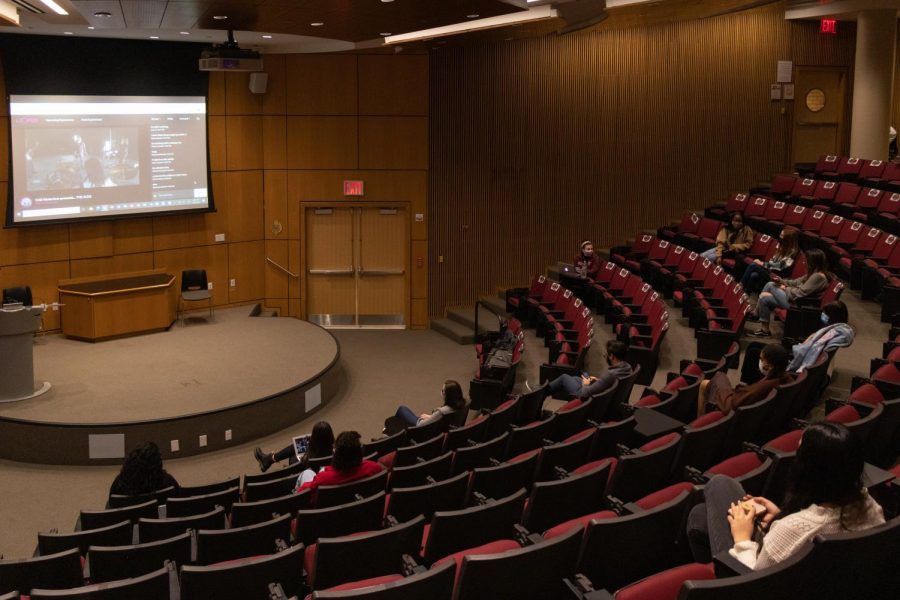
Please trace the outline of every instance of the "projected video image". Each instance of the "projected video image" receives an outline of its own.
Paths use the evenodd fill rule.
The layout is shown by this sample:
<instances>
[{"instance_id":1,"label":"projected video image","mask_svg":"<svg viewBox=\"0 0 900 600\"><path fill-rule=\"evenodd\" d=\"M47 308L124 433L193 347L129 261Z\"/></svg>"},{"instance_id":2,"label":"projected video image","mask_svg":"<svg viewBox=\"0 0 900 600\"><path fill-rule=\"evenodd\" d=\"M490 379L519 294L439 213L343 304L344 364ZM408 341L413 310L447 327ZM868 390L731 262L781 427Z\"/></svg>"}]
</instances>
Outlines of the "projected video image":
<instances>
[{"instance_id":1,"label":"projected video image","mask_svg":"<svg viewBox=\"0 0 900 600\"><path fill-rule=\"evenodd\" d=\"M58 190L140 185L140 169L138 131L136 127L115 127L111 128L70 128L27 131L25 158L27 185L28 192Z\"/></svg>"}]
</instances>

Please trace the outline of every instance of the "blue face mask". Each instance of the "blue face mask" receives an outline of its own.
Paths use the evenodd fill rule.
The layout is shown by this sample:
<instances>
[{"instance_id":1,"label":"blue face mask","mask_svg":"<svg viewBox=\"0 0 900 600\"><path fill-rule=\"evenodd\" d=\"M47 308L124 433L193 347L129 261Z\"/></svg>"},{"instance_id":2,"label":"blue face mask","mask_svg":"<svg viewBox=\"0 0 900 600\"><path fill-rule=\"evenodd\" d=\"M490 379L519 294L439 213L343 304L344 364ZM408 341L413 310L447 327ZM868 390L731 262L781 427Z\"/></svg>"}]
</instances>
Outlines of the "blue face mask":
<instances>
[{"instance_id":1,"label":"blue face mask","mask_svg":"<svg viewBox=\"0 0 900 600\"><path fill-rule=\"evenodd\" d=\"M827 314L823 312L820 315L820 319L823 324L826 325L829 323L829 318Z\"/></svg>"}]
</instances>

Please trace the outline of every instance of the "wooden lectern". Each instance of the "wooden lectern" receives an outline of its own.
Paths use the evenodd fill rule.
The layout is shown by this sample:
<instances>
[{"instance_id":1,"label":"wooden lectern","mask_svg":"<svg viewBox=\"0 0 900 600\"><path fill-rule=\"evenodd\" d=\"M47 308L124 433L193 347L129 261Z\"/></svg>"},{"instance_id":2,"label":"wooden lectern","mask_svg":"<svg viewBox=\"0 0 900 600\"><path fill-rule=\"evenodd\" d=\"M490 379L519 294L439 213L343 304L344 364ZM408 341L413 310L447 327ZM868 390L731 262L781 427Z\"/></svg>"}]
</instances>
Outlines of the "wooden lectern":
<instances>
[{"instance_id":1,"label":"wooden lectern","mask_svg":"<svg viewBox=\"0 0 900 600\"><path fill-rule=\"evenodd\" d=\"M0 402L9 402L28 399L45 393L51 387L49 382L44 382L36 391L34 381L33 356L33 334L40 329L43 306L26 307L19 305L7 305L0 308L0 354L3 358L0 362Z\"/></svg>"}]
</instances>

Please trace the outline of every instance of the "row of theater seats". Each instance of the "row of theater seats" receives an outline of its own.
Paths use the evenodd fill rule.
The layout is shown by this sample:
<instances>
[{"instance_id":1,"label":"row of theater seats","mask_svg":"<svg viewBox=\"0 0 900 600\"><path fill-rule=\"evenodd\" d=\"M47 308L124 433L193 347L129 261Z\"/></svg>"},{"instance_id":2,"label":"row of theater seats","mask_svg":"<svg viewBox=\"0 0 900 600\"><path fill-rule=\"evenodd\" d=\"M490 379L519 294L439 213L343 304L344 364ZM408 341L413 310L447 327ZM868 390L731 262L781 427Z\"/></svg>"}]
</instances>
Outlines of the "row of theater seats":
<instances>
[{"instance_id":1,"label":"row of theater seats","mask_svg":"<svg viewBox=\"0 0 900 600\"><path fill-rule=\"evenodd\" d=\"M863 159L856 157L842 157L834 155L821 155L813 168L801 168L797 171L805 177L812 177L834 181L854 181L864 185L886 189L897 187L900 192L900 164L883 160L870 159Z\"/></svg>"}]
</instances>

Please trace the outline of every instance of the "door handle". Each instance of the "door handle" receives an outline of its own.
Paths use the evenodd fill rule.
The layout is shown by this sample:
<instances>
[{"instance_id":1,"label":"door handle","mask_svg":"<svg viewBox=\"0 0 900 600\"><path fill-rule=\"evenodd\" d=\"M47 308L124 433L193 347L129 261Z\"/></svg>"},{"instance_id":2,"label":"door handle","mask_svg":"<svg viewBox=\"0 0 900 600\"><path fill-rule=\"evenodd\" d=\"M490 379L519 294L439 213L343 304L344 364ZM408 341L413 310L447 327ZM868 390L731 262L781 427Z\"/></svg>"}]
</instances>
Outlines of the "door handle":
<instances>
[{"instance_id":1,"label":"door handle","mask_svg":"<svg viewBox=\"0 0 900 600\"><path fill-rule=\"evenodd\" d=\"M351 275L355 272L352 267L349 269L309 269L308 273L312 275Z\"/></svg>"},{"instance_id":2,"label":"door handle","mask_svg":"<svg viewBox=\"0 0 900 600\"><path fill-rule=\"evenodd\" d=\"M361 275L365 274L366 275L402 275L405 273L405 269L393 269L371 270L363 270L361 266L359 269L359 274Z\"/></svg>"}]
</instances>

